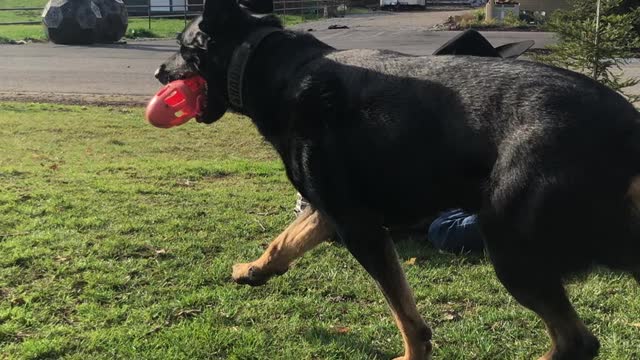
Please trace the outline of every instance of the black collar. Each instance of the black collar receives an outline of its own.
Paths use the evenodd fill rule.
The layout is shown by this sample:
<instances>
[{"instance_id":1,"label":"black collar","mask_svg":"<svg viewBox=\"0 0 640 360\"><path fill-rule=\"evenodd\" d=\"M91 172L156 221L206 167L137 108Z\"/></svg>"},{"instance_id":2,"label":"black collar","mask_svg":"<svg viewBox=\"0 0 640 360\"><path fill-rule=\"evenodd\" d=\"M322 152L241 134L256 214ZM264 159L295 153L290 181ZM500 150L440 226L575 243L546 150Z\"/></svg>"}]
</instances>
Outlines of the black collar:
<instances>
[{"instance_id":1,"label":"black collar","mask_svg":"<svg viewBox=\"0 0 640 360\"><path fill-rule=\"evenodd\" d=\"M244 74L249 60L253 52L265 38L274 33L282 31L282 29L271 27L264 27L252 32L240 46L236 48L232 56L227 75L227 86L229 101L238 111L242 110L244 106L243 97L243 90Z\"/></svg>"}]
</instances>

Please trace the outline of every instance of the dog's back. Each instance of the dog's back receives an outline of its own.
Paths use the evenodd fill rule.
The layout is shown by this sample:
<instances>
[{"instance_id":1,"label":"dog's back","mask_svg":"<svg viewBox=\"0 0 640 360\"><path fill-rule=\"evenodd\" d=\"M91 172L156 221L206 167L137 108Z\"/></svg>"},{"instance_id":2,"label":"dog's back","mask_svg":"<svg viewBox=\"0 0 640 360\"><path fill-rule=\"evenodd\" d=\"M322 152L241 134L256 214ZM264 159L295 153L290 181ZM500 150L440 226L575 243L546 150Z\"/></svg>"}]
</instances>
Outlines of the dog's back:
<instances>
[{"instance_id":1,"label":"dog's back","mask_svg":"<svg viewBox=\"0 0 640 360\"><path fill-rule=\"evenodd\" d=\"M527 61L512 61L456 56L437 56L417 57L381 50L349 50L331 53L308 68L296 93L304 110L297 119L304 124L325 122L341 160L350 165L348 177L357 185L352 191L369 205L402 218L422 207L428 212L456 206L478 211L486 200L486 191L493 178L536 172L542 176L555 176L559 173L578 179L587 171L592 172L585 181L594 185L599 174L611 175L612 166L627 183L640 169L640 155L638 151L640 118L637 111L618 94L582 75ZM338 117L323 112L328 107L342 111ZM324 93L325 104L317 102L318 97L306 95Z\"/></svg>"}]
</instances>

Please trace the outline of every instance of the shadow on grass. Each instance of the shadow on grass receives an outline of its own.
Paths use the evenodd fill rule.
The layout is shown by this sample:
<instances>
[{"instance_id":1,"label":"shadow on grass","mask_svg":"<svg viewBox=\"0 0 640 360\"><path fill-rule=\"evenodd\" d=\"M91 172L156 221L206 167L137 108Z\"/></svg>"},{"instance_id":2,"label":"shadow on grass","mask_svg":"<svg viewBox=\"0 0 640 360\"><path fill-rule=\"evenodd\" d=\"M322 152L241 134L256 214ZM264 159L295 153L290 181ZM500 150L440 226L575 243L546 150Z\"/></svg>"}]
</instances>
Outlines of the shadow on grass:
<instances>
[{"instance_id":1,"label":"shadow on grass","mask_svg":"<svg viewBox=\"0 0 640 360\"><path fill-rule=\"evenodd\" d=\"M399 355L388 352L384 352L380 349L376 349L374 345L369 342L362 341L366 337L357 331L349 332L342 332L332 331L322 327L318 327L314 326L306 330L303 335L307 342L313 344L314 347L326 349L336 349L341 353L331 355L347 358L353 356L352 349L357 349L364 353L366 359L389 359ZM344 354L339 350L344 350Z\"/></svg>"},{"instance_id":2,"label":"shadow on grass","mask_svg":"<svg viewBox=\"0 0 640 360\"><path fill-rule=\"evenodd\" d=\"M425 236L420 238L412 237L410 238L404 235L394 237L393 239L398 255L400 259L416 258L416 263L422 266L434 268L449 267L463 263L467 265L479 266L489 264L489 260L485 253L463 253L457 254L445 252L434 248L428 241ZM337 246L344 247L344 244L338 239L332 243Z\"/></svg>"},{"instance_id":3,"label":"shadow on grass","mask_svg":"<svg viewBox=\"0 0 640 360\"><path fill-rule=\"evenodd\" d=\"M395 243L398 255L401 259L406 258L416 258L416 263L430 267L448 267L459 264L462 262L467 265L483 265L487 263L488 259L484 253L465 253L457 254L441 251L434 248L426 239L418 241L416 240L406 240L400 239L395 241Z\"/></svg>"}]
</instances>

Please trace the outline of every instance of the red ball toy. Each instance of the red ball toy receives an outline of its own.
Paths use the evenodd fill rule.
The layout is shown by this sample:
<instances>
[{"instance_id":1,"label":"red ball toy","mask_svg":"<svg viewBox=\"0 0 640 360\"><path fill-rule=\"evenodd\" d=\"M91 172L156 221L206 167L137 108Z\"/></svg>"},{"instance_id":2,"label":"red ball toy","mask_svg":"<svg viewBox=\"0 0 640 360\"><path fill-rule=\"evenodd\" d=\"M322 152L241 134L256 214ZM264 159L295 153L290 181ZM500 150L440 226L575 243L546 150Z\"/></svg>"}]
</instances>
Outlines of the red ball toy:
<instances>
[{"instance_id":1,"label":"red ball toy","mask_svg":"<svg viewBox=\"0 0 640 360\"><path fill-rule=\"evenodd\" d=\"M195 76L187 79L173 81L161 88L148 104L146 109L145 116L146 120L151 124L157 127L164 128L168 128L184 124L201 112L205 99L205 89L206 83L205 79L199 76Z\"/></svg>"}]
</instances>

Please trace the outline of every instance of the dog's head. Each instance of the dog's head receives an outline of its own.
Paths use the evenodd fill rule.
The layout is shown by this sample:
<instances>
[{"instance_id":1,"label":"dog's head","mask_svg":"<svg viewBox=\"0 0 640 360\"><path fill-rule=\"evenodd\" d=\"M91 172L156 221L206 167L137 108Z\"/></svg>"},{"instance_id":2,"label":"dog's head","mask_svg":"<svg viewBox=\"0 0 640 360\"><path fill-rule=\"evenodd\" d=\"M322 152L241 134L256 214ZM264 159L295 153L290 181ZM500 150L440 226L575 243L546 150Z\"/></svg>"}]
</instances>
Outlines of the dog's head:
<instances>
[{"instance_id":1,"label":"dog's head","mask_svg":"<svg viewBox=\"0 0 640 360\"><path fill-rule=\"evenodd\" d=\"M198 75L204 77L207 82L207 100L202 112L196 117L199 122L211 123L219 119L226 111L228 107L227 84L227 73L230 61L234 51L250 33L261 27L282 27L280 20L272 15L261 17L255 15L271 12L273 8L272 0L241 0L240 4L235 0L207 0L205 4L203 14L192 21L178 37L179 51L166 60L157 70L155 76L163 84L176 80Z\"/></svg>"}]
</instances>

